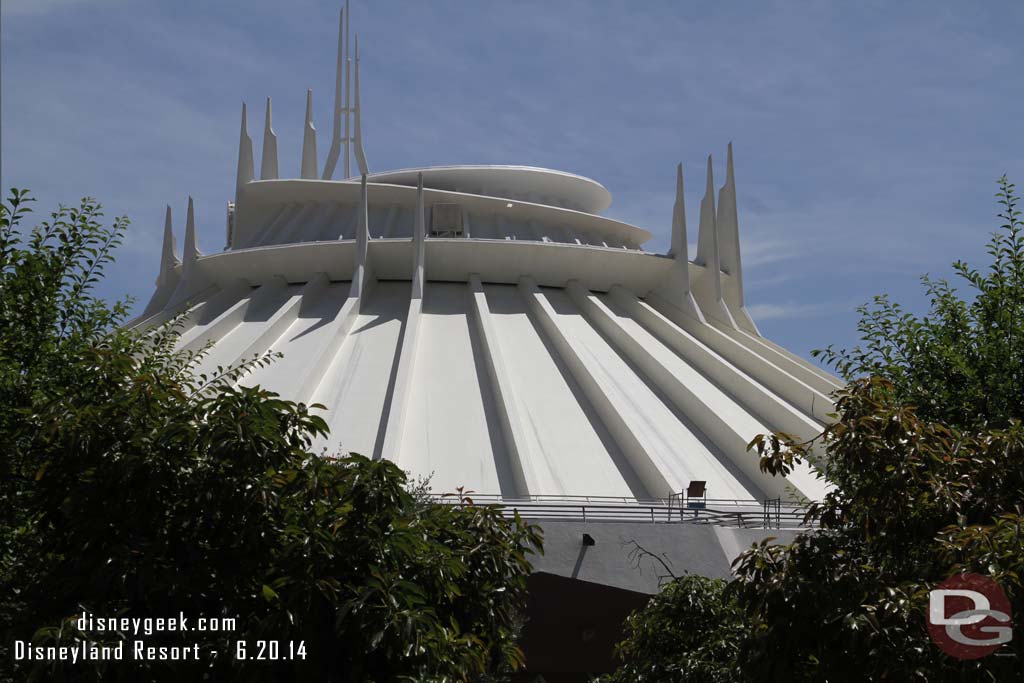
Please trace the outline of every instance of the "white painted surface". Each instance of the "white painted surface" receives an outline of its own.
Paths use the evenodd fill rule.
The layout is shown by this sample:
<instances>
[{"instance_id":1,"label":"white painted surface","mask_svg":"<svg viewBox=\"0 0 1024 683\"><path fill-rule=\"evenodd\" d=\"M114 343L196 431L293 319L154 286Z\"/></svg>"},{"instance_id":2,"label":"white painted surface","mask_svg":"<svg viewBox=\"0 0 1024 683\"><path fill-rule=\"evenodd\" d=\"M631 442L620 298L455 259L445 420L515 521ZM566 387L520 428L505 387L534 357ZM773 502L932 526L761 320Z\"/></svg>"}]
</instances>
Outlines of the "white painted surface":
<instances>
[{"instance_id":1,"label":"white painted surface","mask_svg":"<svg viewBox=\"0 0 1024 683\"><path fill-rule=\"evenodd\" d=\"M471 304L469 289L463 284L433 283L426 289L419 336L419 346L401 451L396 461L403 467L420 476L432 475L432 488L439 492L453 492L459 485L478 492L515 493L514 483L502 443L496 413L490 397L476 333L467 314Z\"/></svg>"},{"instance_id":2,"label":"white painted surface","mask_svg":"<svg viewBox=\"0 0 1024 683\"><path fill-rule=\"evenodd\" d=\"M302 388L300 384L311 359L316 358L327 343L332 326L346 300L349 283L332 283L311 300L303 301L297 318L271 346L272 351L284 351L284 357L266 367L256 370L243 380L244 384L259 385L288 397L295 397Z\"/></svg>"},{"instance_id":3,"label":"white painted surface","mask_svg":"<svg viewBox=\"0 0 1024 683\"><path fill-rule=\"evenodd\" d=\"M542 292L555 316L555 322L577 354L642 445L647 457L666 480L671 491L681 491L693 480L715 481L715 497L732 498L760 497L761 492L743 477L687 417L673 410L608 343L590 323L583 318L566 293L560 290L546 290ZM668 495L666 491L651 491L658 495Z\"/></svg>"},{"instance_id":4,"label":"white painted surface","mask_svg":"<svg viewBox=\"0 0 1024 683\"><path fill-rule=\"evenodd\" d=\"M326 373L314 396L313 402L329 406L325 416L332 434L324 443L329 452L352 451L371 457L377 453L383 434L382 416L387 414L386 406L400 335L406 314L403 304L407 304L407 283L377 283L362 307L339 352Z\"/></svg>"},{"instance_id":5,"label":"white painted surface","mask_svg":"<svg viewBox=\"0 0 1024 683\"><path fill-rule=\"evenodd\" d=\"M600 495L645 497L649 494L585 397L565 364L529 318L527 304L516 287L490 284L485 291L498 341L510 380L512 397L516 402L531 455L541 461L532 469L547 476L538 481L535 493L574 495Z\"/></svg>"},{"instance_id":6,"label":"white painted surface","mask_svg":"<svg viewBox=\"0 0 1024 683\"><path fill-rule=\"evenodd\" d=\"M297 401L322 403L330 432L316 447L393 459L415 477L430 476L436 493L462 488L482 494L572 496L663 497L681 491L693 480L705 480L711 498L749 498L823 495L822 483L806 467L785 481L763 475L745 445L760 432L787 431L808 439L817 433L833 407L828 394L840 385L833 377L760 336L745 312L732 156L717 207L709 159L696 262L687 261L681 168L677 169L671 257L642 251L649 231L598 215L612 200L605 187L587 178L551 170L510 166L457 166L394 171L340 181L319 180L311 106L307 107L301 179L276 179L276 147L268 101L261 180L255 181L248 134L243 120L233 238L228 250L203 257L197 250L197 225L190 201L181 261L168 217L157 288L139 324L149 327L187 310L179 347L193 351L212 343L197 369L207 373L271 349L285 357L242 378ZM428 217L436 203L459 204L465 237L431 238ZM347 174L350 142L365 173L359 115L353 135L339 140L341 116L335 112L327 177L339 160Z\"/></svg>"},{"instance_id":7,"label":"white painted surface","mask_svg":"<svg viewBox=\"0 0 1024 683\"><path fill-rule=\"evenodd\" d=\"M199 367L199 372L211 374L219 367L227 367L239 360L239 350L248 348L265 330L275 314L282 310L287 310L289 305L298 306L301 300L300 293L303 287L299 285L291 285L278 288L268 287L261 287L250 295L250 304L241 320L229 331L218 337L217 342L209 350Z\"/></svg>"}]
</instances>

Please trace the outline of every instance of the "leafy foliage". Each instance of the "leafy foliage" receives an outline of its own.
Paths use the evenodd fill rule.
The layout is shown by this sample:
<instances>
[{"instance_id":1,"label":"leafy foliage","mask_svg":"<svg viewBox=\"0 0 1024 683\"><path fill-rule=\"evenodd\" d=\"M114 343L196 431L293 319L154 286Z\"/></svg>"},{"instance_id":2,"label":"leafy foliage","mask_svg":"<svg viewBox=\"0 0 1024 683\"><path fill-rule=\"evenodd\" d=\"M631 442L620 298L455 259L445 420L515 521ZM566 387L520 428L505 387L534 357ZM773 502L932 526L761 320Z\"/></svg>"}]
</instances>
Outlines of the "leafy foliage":
<instances>
[{"instance_id":1,"label":"leafy foliage","mask_svg":"<svg viewBox=\"0 0 1024 683\"><path fill-rule=\"evenodd\" d=\"M723 683L736 680L739 673L737 666L738 645L743 632L742 614L735 600L726 593L725 580L685 575L669 583L664 590L653 598L643 611L630 616L625 624L626 638L617 648L616 654L623 662L622 667L602 680L608 683L681 683L687 681L705 681L709 683Z\"/></svg>"},{"instance_id":2,"label":"leafy foliage","mask_svg":"<svg viewBox=\"0 0 1024 683\"><path fill-rule=\"evenodd\" d=\"M112 667L105 663L29 663L17 674L41 680L201 680L463 681L517 669L523 657L515 643L529 570L529 553L540 548L540 530L458 493L449 503L436 505L410 492L404 473L388 460L375 461L356 455L333 458L311 454L312 440L326 431L326 424L305 405L286 401L261 388L235 386L247 369L272 360L265 355L207 377L193 375L197 355L175 353L176 324L144 334L119 328L126 309L91 298L91 288L127 226L121 219L111 229L98 226L99 206L90 200L32 231L23 247L18 229L28 196L17 191L3 213L0 368L5 480L3 494L13 514L4 527L0 589L6 642L31 638L38 645L109 644L139 638L154 646L199 645L200 661L147 661ZM172 617L237 618L237 631L153 634L78 632L73 619L84 610L102 617ZM238 640L248 642L247 655L257 655L257 640L303 641L306 658L289 661L235 661Z\"/></svg>"},{"instance_id":3,"label":"leafy foliage","mask_svg":"<svg viewBox=\"0 0 1024 683\"><path fill-rule=\"evenodd\" d=\"M722 591L692 582L678 582L631 619L629 638L619 649L626 662L612 681L646 681L638 671L672 670L680 682L705 680L697 668L712 658L725 680L862 681L995 681L1024 679L1024 639L1019 638L1019 625L1024 622L1024 424L1024 310L1024 238L1013 184L1002 178L999 195L1004 224L988 245L993 262L985 274L959 262L953 267L975 292L973 300L961 300L947 282L924 279L933 304L929 315L918 319L884 297L860 311L864 345L849 351L823 351L850 382L837 396L837 417L813 443L798 443L783 434L763 435L754 440L762 471L781 476L812 457L832 487L824 499L810 506L807 519L820 527L784 547L764 541L741 555L733 565L735 577ZM1010 599L1018 636L995 655L964 663L946 656L929 640L925 620L929 589L963 570L988 575L1000 583ZM708 632L709 642L734 638L713 648L686 632L703 623L685 610L703 600L705 611L722 617ZM663 617L675 611L680 617L675 626ZM810 450L821 443L825 458Z\"/></svg>"},{"instance_id":4,"label":"leafy foliage","mask_svg":"<svg viewBox=\"0 0 1024 683\"><path fill-rule=\"evenodd\" d=\"M113 250L121 243L127 223L124 218L116 219L112 227L102 226L100 205L88 197L76 209L62 206L26 236L19 231L19 224L30 211L31 198L25 190L13 190L8 204L0 205L0 406L0 431L6 438L17 436L20 441L4 443L5 455L0 464L0 505L14 513L21 509L14 497L24 489L24 472L34 473L30 463L20 460L31 452L32 432L19 428L30 406L46 401L64 388L79 386L85 379L82 367L65 361L79 349L100 343L114 326L124 321L129 301L123 301L110 306L93 296L93 288L111 259Z\"/></svg>"},{"instance_id":5,"label":"leafy foliage","mask_svg":"<svg viewBox=\"0 0 1024 683\"><path fill-rule=\"evenodd\" d=\"M754 628L741 653L745 668L800 680L1007 680L1024 675L1024 648L1019 639L1004 647L1002 655L964 663L948 658L930 642L925 625L929 589L955 573L972 571L993 576L1008 593L1017 624L1024 616L1024 546L1013 530L1019 528L1024 497L1024 429L1018 420L1003 430L966 431L921 419L914 408L893 403L893 384L877 377L855 381L837 397L838 420L824 431L827 448L825 476L837 486L808 513L821 526L817 532L802 535L789 547L761 544L742 556L734 567L737 577L732 586ZM772 462L783 471L806 457L807 444L781 442L777 447L764 440L757 441L766 467Z\"/></svg>"}]
</instances>

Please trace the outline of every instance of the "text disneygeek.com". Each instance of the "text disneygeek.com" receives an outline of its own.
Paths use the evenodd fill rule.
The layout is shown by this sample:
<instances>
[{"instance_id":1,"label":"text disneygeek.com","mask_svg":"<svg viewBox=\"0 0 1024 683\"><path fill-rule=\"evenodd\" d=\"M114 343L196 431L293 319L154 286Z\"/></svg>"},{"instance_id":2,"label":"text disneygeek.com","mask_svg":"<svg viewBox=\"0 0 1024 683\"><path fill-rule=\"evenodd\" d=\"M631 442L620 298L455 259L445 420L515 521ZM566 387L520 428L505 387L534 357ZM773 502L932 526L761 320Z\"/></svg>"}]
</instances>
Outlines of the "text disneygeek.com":
<instances>
[{"instance_id":1,"label":"text disneygeek.com","mask_svg":"<svg viewBox=\"0 0 1024 683\"><path fill-rule=\"evenodd\" d=\"M193 632L226 633L236 630L237 619L228 617L205 617L191 618L182 613L172 617L125 618L119 617L100 617L84 612L70 622L84 638L93 635L106 642L98 643L82 639L68 645L45 645L23 640L14 640L14 659L21 662L38 661L59 661L73 663L99 661L196 661L206 658L225 656L240 660L273 661L306 659L305 641L277 640L225 640L218 648L206 643L202 648L199 643L167 645L148 642L144 637ZM112 638L121 638L116 643L108 642Z\"/></svg>"}]
</instances>

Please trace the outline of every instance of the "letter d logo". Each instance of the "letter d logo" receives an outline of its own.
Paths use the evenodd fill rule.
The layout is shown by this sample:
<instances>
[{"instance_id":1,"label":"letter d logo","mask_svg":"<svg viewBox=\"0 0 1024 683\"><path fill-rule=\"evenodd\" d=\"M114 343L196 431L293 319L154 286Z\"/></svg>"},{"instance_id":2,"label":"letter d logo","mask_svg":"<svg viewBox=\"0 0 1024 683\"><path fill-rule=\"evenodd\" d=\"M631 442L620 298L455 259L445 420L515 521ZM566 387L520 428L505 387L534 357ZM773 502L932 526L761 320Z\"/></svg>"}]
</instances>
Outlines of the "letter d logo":
<instances>
[{"instance_id":1,"label":"letter d logo","mask_svg":"<svg viewBox=\"0 0 1024 683\"><path fill-rule=\"evenodd\" d=\"M949 656L959 659L977 659L988 655L1012 639L1011 609L1009 601L1000 586L986 576L969 573L951 577L930 592L927 617L928 631L934 642Z\"/></svg>"}]
</instances>

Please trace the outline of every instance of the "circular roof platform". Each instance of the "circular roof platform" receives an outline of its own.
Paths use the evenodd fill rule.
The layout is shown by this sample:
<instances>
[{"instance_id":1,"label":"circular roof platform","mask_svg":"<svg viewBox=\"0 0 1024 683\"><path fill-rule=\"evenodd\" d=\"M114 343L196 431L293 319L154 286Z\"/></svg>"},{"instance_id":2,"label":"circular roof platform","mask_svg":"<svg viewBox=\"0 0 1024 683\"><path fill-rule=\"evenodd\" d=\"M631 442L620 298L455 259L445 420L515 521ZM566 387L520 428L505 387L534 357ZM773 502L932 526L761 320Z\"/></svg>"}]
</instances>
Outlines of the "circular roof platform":
<instances>
[{"instance_id":1,"label":"circular roof platform","mask_svg":"<svg viewBox=\"0 0 1024 683\"><path fill-rule=\"evenodd\" d=\"M589 178L561 171L534 167L503 165L458 165L405 169L372 174L367 178L371 182L416 186L418 173L424 173L424 187L506 198L564 207L595 214L608 208L612 201L611 193L601 184Z\"/></svg>"}]
</instances>

